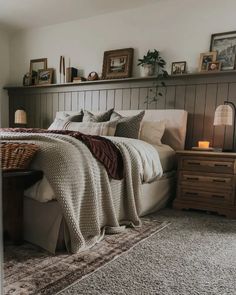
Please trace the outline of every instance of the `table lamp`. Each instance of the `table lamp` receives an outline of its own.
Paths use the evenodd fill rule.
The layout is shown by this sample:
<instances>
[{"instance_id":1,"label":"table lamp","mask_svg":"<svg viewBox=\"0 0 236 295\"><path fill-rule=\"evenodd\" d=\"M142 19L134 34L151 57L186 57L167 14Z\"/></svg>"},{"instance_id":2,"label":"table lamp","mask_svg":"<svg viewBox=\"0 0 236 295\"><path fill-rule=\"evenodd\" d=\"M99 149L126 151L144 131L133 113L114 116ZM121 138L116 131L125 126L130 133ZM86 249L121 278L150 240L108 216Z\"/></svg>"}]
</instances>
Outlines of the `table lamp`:
<instances>
[{"instance_id":1,"label":"table lamp","mask_svg":"<svg viewBox=\"0 0 236 295\"><path fill-rule=\"evenodd\" d=\"M214 121L213 125L216 126L233 126L233 135L232 150L228 150L234 153L235 149L235 122L236 108L233 102L229 101L224 101L224 105L220 105L216 108L214 117Z\"/></svg>"},{"instance_id":2,"label":"table lamp","mask_svg":"<svg viewBox=\"0 0 236 295\"><path fill-rule=\"evenodd\" d=\"M24 109L19 109L15 111L15 116L14 123L17 125L26 125L27 123L27 115Z\"/></svg>"}]
</instances>

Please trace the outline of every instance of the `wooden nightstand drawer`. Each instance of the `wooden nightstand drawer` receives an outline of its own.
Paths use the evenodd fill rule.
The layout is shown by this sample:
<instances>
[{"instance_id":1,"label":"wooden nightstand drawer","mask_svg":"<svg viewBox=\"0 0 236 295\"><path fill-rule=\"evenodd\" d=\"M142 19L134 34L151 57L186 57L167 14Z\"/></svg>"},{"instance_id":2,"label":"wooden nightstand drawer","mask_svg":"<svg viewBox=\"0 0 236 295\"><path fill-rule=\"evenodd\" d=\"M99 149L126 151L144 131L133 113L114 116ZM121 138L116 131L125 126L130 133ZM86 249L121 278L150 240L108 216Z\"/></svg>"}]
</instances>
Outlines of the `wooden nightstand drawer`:
<instances>
[{"instance_id":1,"label":"wooden nightstand drawer","mask_svg":"<svg viewBox=\"0 0 236 295\"><path fill-rule=\"evenodd\" d=\"M178 198L182 199L186 199L189 201L203 202L212 203L227 203L234 204L234 200L233 193L232 191L202 191L198 189L200 188L186 187L180 187L178 193Z\"/></svg>"},{"instance_id":2,"label":"wooden nightstand drawer","mask_svg":"<svg viewBox=\"0 0 236 295\"><path fill-rule=\"evenodd\" d=\"M179 176L179 184L182 185L196 186L203 187L209 187L213 188L213 187L221 189L222 187L229 190L233 189L234 185L235 179L234 175L226 174L205 173L201 173L192 171L180 171Z\"/></svg>"},{"instance_id":3,"label":"wooden nightstand drawer","mask_svg":"<svg viewBox=\"0 0 236 295\"><path fill-rule=\"evenodd\" d=\"M180 169L185 170L197 171L210 172L228 173L233 174L234 172L234 165L235 161L232 159L224 159L220 160L212 159L208 158L207 160L203 158L199 157L191 157L193 158L188 157L184 157L180 159Z\"/></svg>"}]
</instances>

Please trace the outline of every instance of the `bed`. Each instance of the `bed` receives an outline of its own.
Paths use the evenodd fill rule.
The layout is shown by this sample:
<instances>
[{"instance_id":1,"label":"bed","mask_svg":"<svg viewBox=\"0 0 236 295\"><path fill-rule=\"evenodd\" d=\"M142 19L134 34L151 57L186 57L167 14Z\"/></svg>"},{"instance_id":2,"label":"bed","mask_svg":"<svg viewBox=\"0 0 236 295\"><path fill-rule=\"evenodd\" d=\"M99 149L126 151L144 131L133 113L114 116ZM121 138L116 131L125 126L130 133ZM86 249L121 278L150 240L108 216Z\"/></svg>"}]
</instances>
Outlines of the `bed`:
<instances>
[{"instance_id":1,"label":"bed","mask_svg":"<svg viewBox=\"0 0 236 295\"><path fill-rule=\"evenodd\" d=\"M140 191L135 191L134 185L130 184L129 189L134 189L135 201L135 206L139 209L135 213L139 216L143 216L163 208L173 194L175 174L175 150L184 148L186 131L187 117L187 112L183 110L146 110L143 120L153 121L158 120L166 120L166 129L162 140L163 144L159 146L154 146L150 147L150 154L153 149L157 150L162 170L159 176L152 180L144 182L140 185ZM65 220L61 204L56 197L50 199L46 202L42 202L25 196L24 205L24 236L25 240L37 245L53 253L59 248L66 246L71 252L81 251L99 241L104 236L104 231L100 233L95 239L90 239L86 247L71 247L71 242L68 237L68 225ZM127 202L120 197L116 199L113 210L117 220L121 222L121 226L114 227L110 227L111 233L124 229L125 221L127 221ZM119 196L127 190L122 181L114 180L109 180L112 189L112 193L119 192ZM131 116L140 112L140 110L136 111L117 111L123 116ZM133 222L127 223L136 226L140 225L138 217L134 217ZM56 118L62 118L65 112L58 112ZM102 224L105 229L107 221L103 218ZM145 143L140 143L144 149L149 148ZM137 140L133 145L139 144ZM72 115L73 112L66 112ZM36 163L34 168L38 168ZM132 212L134 214L134 208ZM47 190L49 189L50 183Z\"/></svg>"}]
</instances>

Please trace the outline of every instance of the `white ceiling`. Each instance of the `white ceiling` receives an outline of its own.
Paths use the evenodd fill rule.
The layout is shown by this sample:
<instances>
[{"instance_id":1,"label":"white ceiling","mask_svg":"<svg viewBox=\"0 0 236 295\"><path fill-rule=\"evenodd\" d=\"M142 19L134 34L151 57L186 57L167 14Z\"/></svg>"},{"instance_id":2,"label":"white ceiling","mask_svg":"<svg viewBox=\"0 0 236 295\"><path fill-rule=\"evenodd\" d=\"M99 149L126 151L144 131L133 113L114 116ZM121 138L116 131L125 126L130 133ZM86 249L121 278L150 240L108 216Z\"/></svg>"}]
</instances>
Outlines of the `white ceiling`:
<instances>
[{"instance_id":1,"label":"white ceiling","mask_svg":"<svg viewBox=\"0 0 236 295\"><path fill-rule=\"evenodd\" d=\"M130 9L157 2L158 0L0 0L0 25L1 27L11 31L54 24L71 21L76 19L85 18L107 13L123 10Z\"/></svg>"}]
</instances>

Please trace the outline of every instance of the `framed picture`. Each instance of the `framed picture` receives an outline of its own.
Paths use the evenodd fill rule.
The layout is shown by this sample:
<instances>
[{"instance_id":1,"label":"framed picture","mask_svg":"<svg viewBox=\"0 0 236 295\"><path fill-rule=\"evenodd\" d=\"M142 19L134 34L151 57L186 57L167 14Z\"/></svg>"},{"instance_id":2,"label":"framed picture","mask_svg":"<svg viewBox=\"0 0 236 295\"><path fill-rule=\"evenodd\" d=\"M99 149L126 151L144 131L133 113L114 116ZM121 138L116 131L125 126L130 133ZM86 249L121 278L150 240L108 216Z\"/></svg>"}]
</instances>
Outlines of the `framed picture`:
<instances>
[{"instance_id":1,"label":"framed picture","mask_svg":"<svg viewBox=\"0 0 236 295\"><path fill-rule=\"evenodd\" d=\"M43 70L38 70L38 75L37 84L39 85L43 85L52 84L53 73L53 69L41 69Z\"/></svg>"},{"instance_id":2,"label":"framed picture","mask_svg":"<svg viewBox=\"0 0 236 295\"><path fill-rule=\"evenodd\" d=\"M233 70L235 67L236 47L236 31L232 31L232 32L219 33L211 35L211 41L210 50L213 51L217 51L218 55L217 60L221 62L222 66L221 67L222 70Z\"/></svg>"},{"instance_id":3,"label":"framed picture","mask_svg":"<svg viewBox=\"0 0 236 295\"><path fill-rule=\"evenodd\" d=\"M31 78L30 84L33 85L37 84L38 75L38 71L43 69L47 69L47 58L43 58L39 59L34 59L30 60L30 72L29 70L30 76L30 80Z\"/></svg>"},{"instance_id":4,"label":"framed picture","mask_svg":"<svg viewBox=\"0 0 236 295\"><path fill-rule=\"evenodd\" d=\"M102 75L103 79L113 79L126 78L131 77L132 73L133 59L133 52L134 52L133 48L128 48L124 49L114 50L104 52L103 67Z\"/></svg>"},{"instance_id":5,"label":"framed picture","mask_svg":"<svg viewBox=\"0 0 236 295\"><path fill-rule=\"evenodd\" d=\"M182 74L186 73L186 65L187 65L186 61L182 61L178 62L173 62L171 68L171 74L174 75Z\"/></svg>"},{"instance_id":6,"label":"framed picture","mask_svg":"<svg viewBox=\"0 0 236 295\"><path fill-rule=\"evenodd\" d=\"M220 71L221 69L221 62L217 61L215 62L209 62L207 65L207 71L211 72Z\"/></svg>"},{"instance_id":7,"label":"framed picture","mask_svg":"<svg viewBox=\"0 0 236 295\"><path fill-rule=\"evenodd\" d=\"M212 51L212 52L201 53L200 55L199 68L199 72L203 72L208 70L207 69L208 63L213 62L215 62L217 57L217 53L216 51Z\"/></svg>"}]
</instances>

